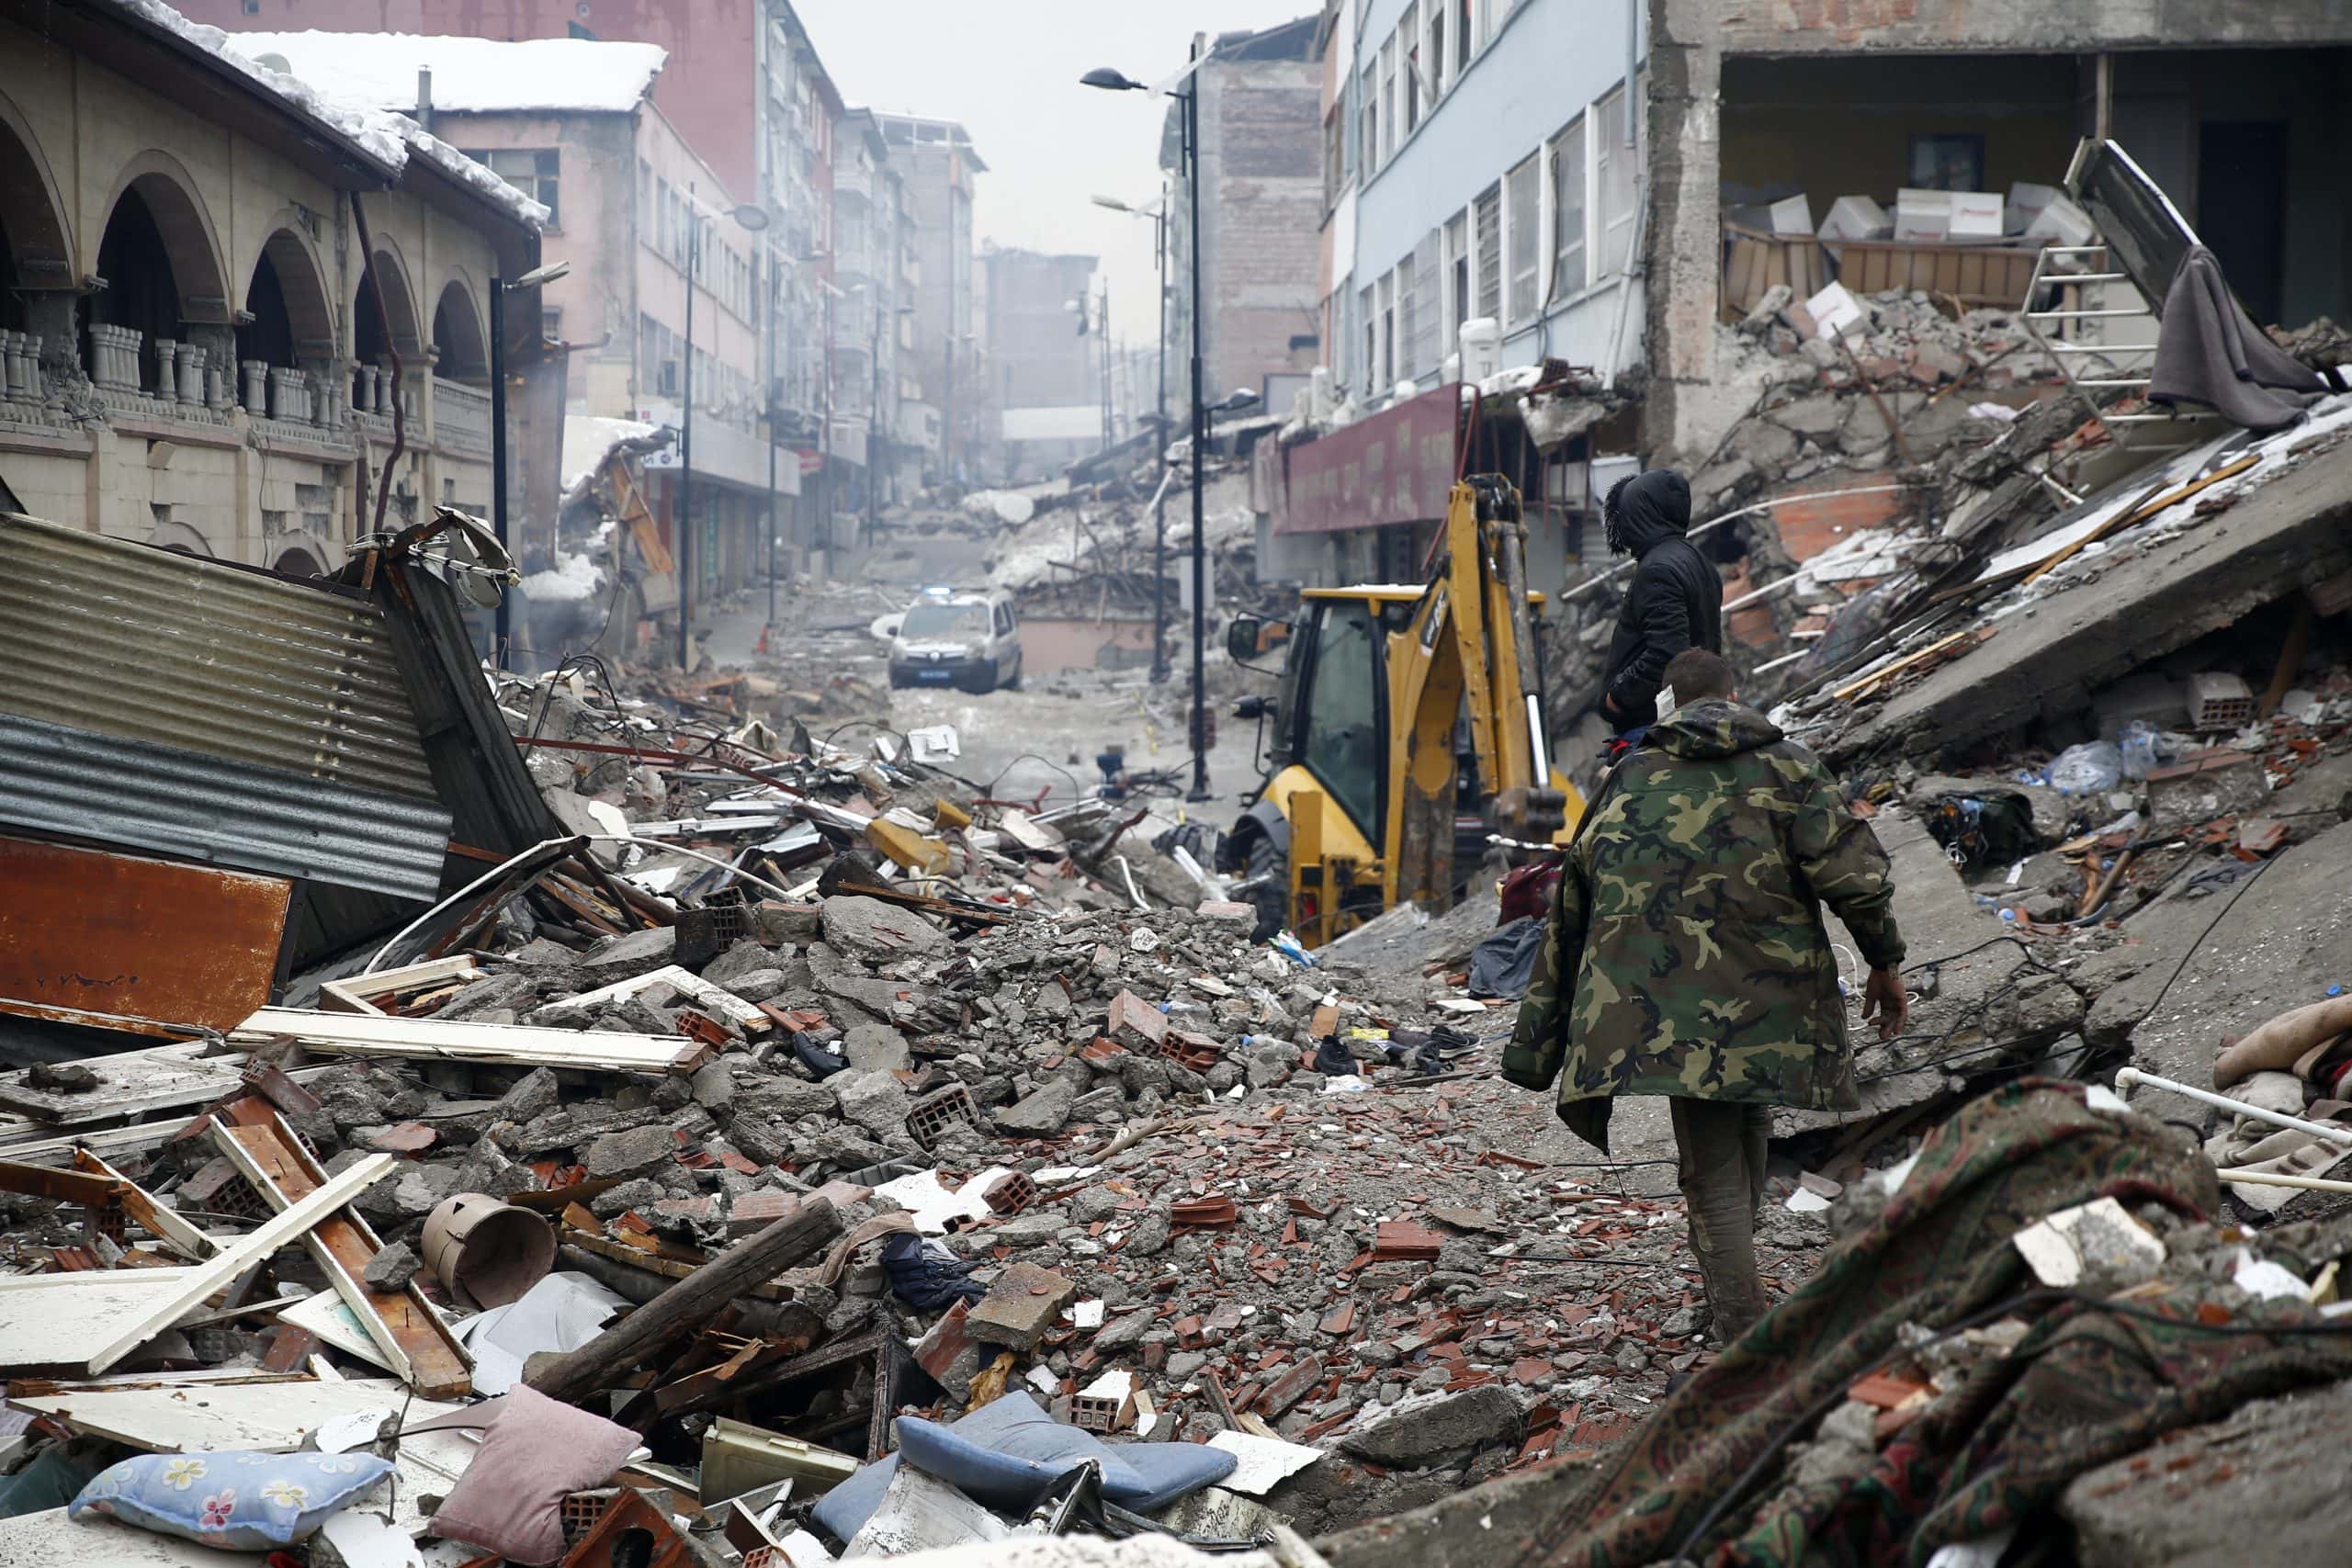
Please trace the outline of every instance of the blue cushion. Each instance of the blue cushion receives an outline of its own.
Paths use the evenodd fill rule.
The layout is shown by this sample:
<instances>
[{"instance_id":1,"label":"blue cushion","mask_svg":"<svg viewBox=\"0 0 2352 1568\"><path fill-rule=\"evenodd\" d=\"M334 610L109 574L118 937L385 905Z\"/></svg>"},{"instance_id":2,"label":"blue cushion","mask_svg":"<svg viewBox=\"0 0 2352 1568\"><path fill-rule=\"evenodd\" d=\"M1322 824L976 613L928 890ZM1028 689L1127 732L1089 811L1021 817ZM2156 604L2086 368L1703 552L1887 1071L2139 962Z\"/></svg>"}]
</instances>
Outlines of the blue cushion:
<instances>
[{"instance_id":1,"label":"blue cushion","mask_svg":"<svg viewBox=\"0 0 2352 1568\"><path fill-rule=\"evenodd\" d=\"M1105 1495L1125 1506L1156 1492L1156 1484L1121 1456L1133 1449L1112 1450L1087 1431L1056 1421L1025 1393L1010 1393L947 1425L905 1416L895 1421L898 1447L906 1459L992 1508L1026 1509L1051 1481L1091 1459L1102 1462ZM865 1466L829 1492L811 1513L816 1521L842 1542L853 1538L883 1498L900 1456L897 1453Z\"/></svg>"},{"instance_id":2,"label":"blue cushion","mask_svg":"<svg viewBox=\"0 0 2352 1568\"><path fill-rule=\"evenodd\" d=\"M148 1454L123 1461L96 1476L69 1506L69 1517L79 1519L86 1510L220 1550L262 1552L303 1540L331 1516L392 1470L391 1462L371 1454L270 1453L226 1451L181 1455Z\"/></svg>"},{"instance_id":3,"label":"blue cushion","mask_svg":"<svg viewBox=\"0 0 2352 1568\"><path fill-rule=\"evenodd\" d=\"M1225 1480L1238 1467L1238 1455L1226 1450L1194 1442L1167 1441L1122 1444L1113 1450L1142 1476L1148 1491L1135 1498L1114 1498L1122 1507L1148 1517L1193 1492Z\"/></svg>"}]
</instances>

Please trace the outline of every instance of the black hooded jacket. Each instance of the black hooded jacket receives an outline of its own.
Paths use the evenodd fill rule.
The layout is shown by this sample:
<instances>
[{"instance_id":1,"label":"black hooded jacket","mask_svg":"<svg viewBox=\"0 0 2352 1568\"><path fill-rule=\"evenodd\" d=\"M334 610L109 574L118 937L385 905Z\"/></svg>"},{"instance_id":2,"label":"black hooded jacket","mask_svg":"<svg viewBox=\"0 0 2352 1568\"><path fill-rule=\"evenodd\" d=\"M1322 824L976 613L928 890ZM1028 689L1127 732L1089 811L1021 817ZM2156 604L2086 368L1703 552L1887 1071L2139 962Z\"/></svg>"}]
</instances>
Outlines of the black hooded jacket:
<instances>
[{"instance_id":1,"label":"black hooded jacket","mask_svg":"<svg viewBox=\"0 0 2352 1568\"><path fill-rule=\"evenodd\" d=\"M1638 560L1609 650L1605 690L1618 711L1609 720L1619 733L1656 720L1656 701L1667 663L1677 654L1695 646L1721 654L1721 580L1713 565L1687 537L1691 506L1688 483L1678 471L1660 468L1638 474L1619 493L1616 537Z\"/></svg>"}]
</instances>

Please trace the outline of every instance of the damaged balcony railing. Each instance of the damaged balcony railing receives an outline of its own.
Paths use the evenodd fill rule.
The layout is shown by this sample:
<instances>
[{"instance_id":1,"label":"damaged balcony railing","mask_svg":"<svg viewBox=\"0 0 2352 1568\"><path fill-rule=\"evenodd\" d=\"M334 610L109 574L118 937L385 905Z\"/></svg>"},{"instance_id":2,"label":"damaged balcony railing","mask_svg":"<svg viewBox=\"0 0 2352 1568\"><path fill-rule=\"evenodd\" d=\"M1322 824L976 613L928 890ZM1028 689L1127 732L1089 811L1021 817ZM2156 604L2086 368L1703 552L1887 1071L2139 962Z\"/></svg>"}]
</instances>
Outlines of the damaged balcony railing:
<instances>
[{"instance_id":1,"label":"damaged balcony railing","mask_svg":"<svg viewBox=\"0 0 2352 1568\"><path fill-rule=\"evenodd\" d=\"M436 441L446 446L454 446L487 452L491 443L491 402L488 391L436 377L433 381L434 429Z\"/></svg>"},{"instance_id":2,"label":"damaged balcony railing","mask_svg":"<svg viewBox=\"0 0 2352 1568\"><path fill-rule=\"evenodd\" d=\"M2119 446L2151 452L2183 450L2206 437L2198 418L2151 407L2144 400L2153 376L2157 317L2127 272L2113 269L2106 243L2044 246L2037 258L2019 314L2028 333L2065 375L2070 388L2090 416L2105 425ZM2146 322L2151 330L2143 342L2090 343L2077 339L2081 322ZM2066 302L2085 300L2082 286L2121 284L2130 306L2101 308ZM2099 394L2119 392L2142 400L2128 412L2117 412ZM2060 269L2068 265L2087 265L2105 269L2080 273ZM2058 304L2037 309L2048 288ZM2169 427L2151 434L2145 426ZM2170 439L2147 439L2150 434Z\"/></svg>"}]
</instances>

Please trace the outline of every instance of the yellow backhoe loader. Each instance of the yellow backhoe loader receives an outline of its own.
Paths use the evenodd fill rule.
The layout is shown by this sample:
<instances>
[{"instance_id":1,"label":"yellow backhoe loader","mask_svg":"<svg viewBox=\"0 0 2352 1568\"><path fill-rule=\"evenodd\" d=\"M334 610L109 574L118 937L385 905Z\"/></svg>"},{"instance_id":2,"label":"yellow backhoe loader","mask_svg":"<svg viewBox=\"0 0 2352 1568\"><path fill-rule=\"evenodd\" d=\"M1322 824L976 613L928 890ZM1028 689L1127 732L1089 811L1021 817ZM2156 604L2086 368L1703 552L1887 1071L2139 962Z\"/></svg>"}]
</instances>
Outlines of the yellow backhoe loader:
<instances>
[{"instance_id":1,"label":"yellow backhoe loader","mask_svg":"<svg viewBox=\"0 0 2352 1568\"><path fill-rule=\"evenodd\" d=\"M1523 845L1566 843L1584 802L1551 765L1543 711L1541 595L1527 591L1520 495L1499 477L1475 477L1452 488L1436 564L1427 583L1306 590L1298 617L1287 624L1238 616L1227 629L1227 651L1245 664L1283 649L1278 694L1240 699L1237 716L1258 719L1267 776L1221 849L1221 868L1242 878L1235 892L1258 906L1261 935L1287 926L1306 947L1317 947L1403 901L1450 908L1479 867L1492 835Z\"/></svg>"}]
</instances>

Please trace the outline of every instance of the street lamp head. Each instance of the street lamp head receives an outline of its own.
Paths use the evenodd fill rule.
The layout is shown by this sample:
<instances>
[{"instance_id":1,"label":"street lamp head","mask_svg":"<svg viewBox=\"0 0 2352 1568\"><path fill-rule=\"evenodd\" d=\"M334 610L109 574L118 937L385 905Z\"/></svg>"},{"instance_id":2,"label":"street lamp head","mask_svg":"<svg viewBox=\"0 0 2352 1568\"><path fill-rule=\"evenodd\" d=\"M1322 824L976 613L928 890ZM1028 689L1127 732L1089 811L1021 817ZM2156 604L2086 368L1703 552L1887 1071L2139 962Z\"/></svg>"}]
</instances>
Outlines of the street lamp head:
<instances>
[{"instance_id":1,"label":"street lamp head","mask_svg":"<svg viewBox=\"0 0 2352 1568\"><path fill-rule=\"evenodd\" d=\"M568 276L571 264L567 260L548 264L526 273L504 285L511 291L520 291L537 288Z\"/></svg>"},{"instance_id":2,"label":"street lamp head","mask_svg":"<svg viewBox=\"0 0 2352 1568\"><path fill-rule=\"evenodd\" d=\"M1091 198L1091 202L1098 207L1122 213L1134 213L1136 209L1127 203L1118 198L1102 194L1095 194Z\"/></svg>"},{"instance_id":3,"label":"street lamp head","mask_svg":"<svg viewBox=\"0 0 2352 1568\"><path fill-rule=\"evenodd\" d=\"M769 228L771 217L766 209L753 202L735 206L731 214L735 221L747 231L758 232Z\"/></svg>"},{"instance_id":4,"label":"street lamp head","mask_svg":"<svg viewBox=\"0 0 2352 1568\"><path fill-rule=\"evenodd\" d=\"M1088 71L1080 79L1081 85L1105 90L1128 91L1149 91L1146 85L1134 80L1114 68L1102 67Z\"/></svg>"},{"instance_id":5,"label":"street lamp head","mask_svg":"<svg viewBox=\"0 0 2352 1568\"><path fill-rule=\"evenodd\" d=\"M1259 393L1252 389L1239 388L1226 399L1212 406L1209 412L1213 413L1233 412L1254 406L1261 400Z\"/></svg>"}]
</instances>

